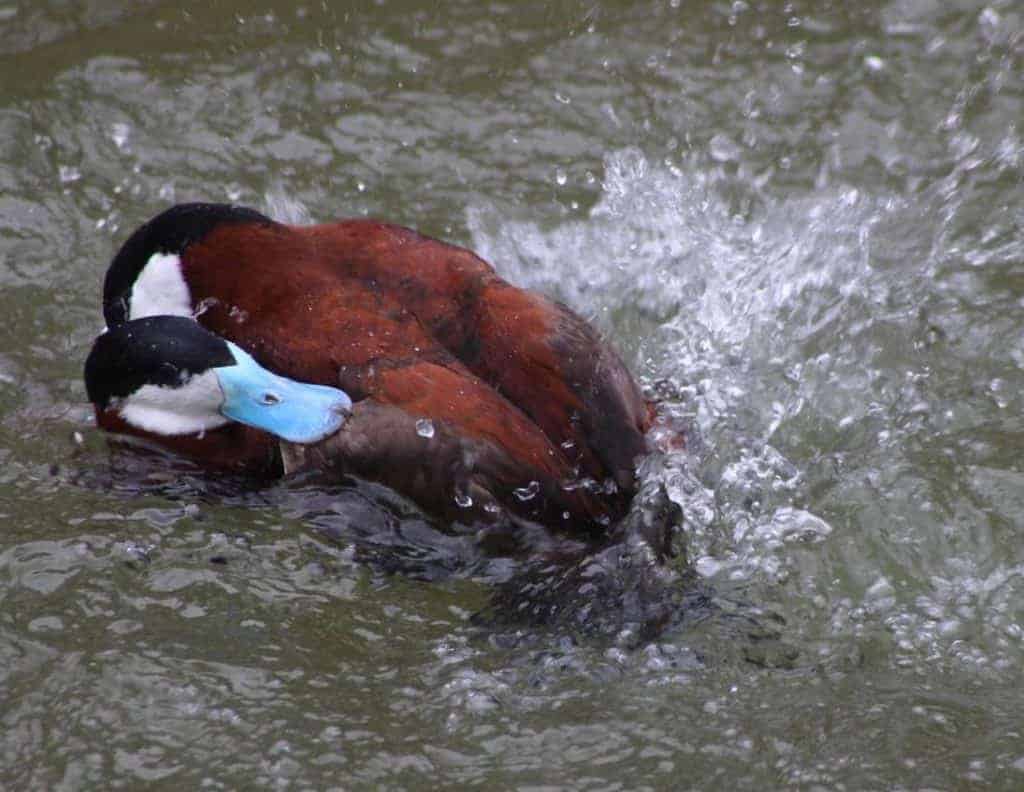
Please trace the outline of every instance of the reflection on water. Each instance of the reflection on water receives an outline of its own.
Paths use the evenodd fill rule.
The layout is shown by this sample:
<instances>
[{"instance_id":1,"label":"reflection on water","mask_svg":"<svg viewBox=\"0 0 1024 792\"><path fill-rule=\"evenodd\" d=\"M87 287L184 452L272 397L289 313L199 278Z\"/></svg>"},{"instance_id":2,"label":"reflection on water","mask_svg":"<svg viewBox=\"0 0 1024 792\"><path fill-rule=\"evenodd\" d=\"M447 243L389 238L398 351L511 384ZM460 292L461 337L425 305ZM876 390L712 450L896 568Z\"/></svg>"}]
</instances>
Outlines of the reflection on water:
<instances>
[{"instance_id":1,"label":"reflection on water","mask_svg":"<svg viewBox=\"0 0 1024 792\"><path fill-rule=\"evenodd\" d=\"M501 787L1018 787L1024 778L1020 694L1024 656L1024 477L1020 469L1024 380L1024 136L1024 15L1013 0L945 4L916 0L826 6L803 2L378 5L366 9L228 1L189 7L96 2L1 5L0 79L0 397L0 599L0 787L65 789L170 784L209 788L482 785ZM295 221L361 214L380 215L477 248L511 279L562 298L610 335L673 418L692 428L688 451L648 460L643 476L684 508L680 557L662 580L628 558L594 557L563 577L481 552L471 533L444 533L398 496L364 484L296 480L264 486L209 476L165 455L107 446L85 411L79 366L99 326L99 283L111 254L129 230L170 201L237 200ZM513 620L490 621L493 594L552 616L544 629ZM638 575L585 575L603 564ZM501 587L531 574L534 589Z\"/></svg>"}]
</instances>

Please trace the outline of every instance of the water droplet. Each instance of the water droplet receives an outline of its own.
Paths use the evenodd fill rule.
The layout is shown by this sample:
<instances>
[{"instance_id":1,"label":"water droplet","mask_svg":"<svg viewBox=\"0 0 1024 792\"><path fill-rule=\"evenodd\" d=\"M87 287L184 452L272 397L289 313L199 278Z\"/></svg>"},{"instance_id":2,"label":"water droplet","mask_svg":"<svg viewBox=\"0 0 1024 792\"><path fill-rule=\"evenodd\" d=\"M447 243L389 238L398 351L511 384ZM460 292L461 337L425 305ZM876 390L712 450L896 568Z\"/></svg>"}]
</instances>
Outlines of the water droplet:
<instances>
[{"instance_id":1,"label":"water droplet","mask_svg":"<svg viewBox=\"0 0 1024 792\"><path fill-rule=\"evenodd\" d=\"M989 390L997 406L1001 409L1005 409L1009 403L1008 399L1003 393L1005 381L999 378L994 378L989 384Z\"/></svg>"},{"instance_id":2,"label":"water droplet","mask_svg":"<svg viewBox=\"0 0 1024 792\"><path fill-rule=\"evenodd\" d=\"M515 489L514 492L515 496L521 501L529 501L537 495L540 489L540 483L535 480L530 482L527 486Z\"/></svg>"},{"instance_id":3,"label":"water droplet","mask_svg":"<svg viewBox=\"0 0 1024 792\"><path fill-rule=\"evenodd\" d=\"M130 133L131 129L129 125L125 123L118 122L113 124L111 130L111 137L118 149L124 149Z\"/></svg>"},{"instance_id":4,"label":"water droplet","mask_svg":"<svg viewBox=\"0 0 1024 792\"><path fill-rule=\"evenodd\" d=\"M358 181L356 185L357 190L361 193L365 191L366 189L366 185L362 181Z\"/></svg>"},{"instance_id":5,"label":"water droplet","mask_svg":"<svg viewBox=\"0 0 1024 792\"><path fill-rule=\"evenodd\" d=\"M555 92L554 97L556 101L562 104L570 104L572 99L563 95L558 92Z\"/></svg>"},{"instance_id":6,"label":"water droplet","mask_svg":"<svg viewBox=\"0 0 1024 792\"><path fill-rule=\"evenodd\" d=\"M461 508L468 508L473 505L473 501L472 497L465 493L457 493L454 499L456 504Z\"/></svg>"},{"instance_id":7,"label":"water droplet","mask_svg":"<svg viewBox=\"0 0 1024 792\"><path fill-rule=\"evenodd\" d=\"M434 426L431 420L427 419L420 419L416 421L416 433L420 436L428 439L434 436L435 432Z\"/></svg>"},{"instance_id":8,"label":"water droplet","mask_svg":"<svg viewBox=\"0 0 1024 792\"><path fill-rule=\"evenodd\" d=\"M219 300L214 297L206 297L199 302L196 306L193 314L194 318L197 318L218 304Z\"/></svg>"},{"instance_id":9,"label":"water droplet","mask_svg":"<svg viewBox=\"0 0 1024 792\"><path fill-rule=\"evenodd\" d=\"M734 161L739 160L742 154L742 148L726 135L722 133L718 133L712 137L709 143L709 152L711 156L715 161L720 162Z\"/></svg>"},{"instance_id":10,"label":"water droplet","mask_svg":"<svg viewBox=\"0 0 1024 792\"><path fill-rule=\"evenodd\" d=\"M61 165L58 171L59 179L62 184L67 184L79 180L81 177L81 172L77 167Z\"/></svg>"},{"instance_id":11,"label":"water droplet","mask_svg":"<svg viewBox=\"0 0 1024 792\"><path fill-rule=\"evenodd\" d=\"M556 170L555 180L556 178L556 183L560 186L564 186L567 182L567 173L562 169L560 168Z\"/></svg>"}]
</instances>

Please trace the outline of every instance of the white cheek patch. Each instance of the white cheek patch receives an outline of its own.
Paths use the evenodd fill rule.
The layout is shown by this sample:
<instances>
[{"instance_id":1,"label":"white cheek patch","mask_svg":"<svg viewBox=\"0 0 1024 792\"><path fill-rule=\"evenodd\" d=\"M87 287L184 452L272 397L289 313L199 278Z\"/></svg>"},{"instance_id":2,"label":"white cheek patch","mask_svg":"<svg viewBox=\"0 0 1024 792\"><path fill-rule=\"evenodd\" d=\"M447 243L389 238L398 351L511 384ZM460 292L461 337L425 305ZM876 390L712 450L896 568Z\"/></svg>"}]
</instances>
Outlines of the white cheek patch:
<instances>
[{"instance_id":1,"label":"white cheek patch","mask_svg":"<svg viewBox=\"0 0 1024 792\"><path fill-rule=\"evenodd\" d=\"M216 373L211 370L192 377L181 386L167 386L145 385L121 401L118 408L121 416L131 425L152 433L168 436L197 433L217 428L230 422L218 411L225 400Z\"/></svg>"},{"instance_id":2,"label":"white cheek patch","mask_svg":"<svg viewBox=\"0 0 1024 792\"><path fill-rule=\"evenodd\" d=\"M130 298L129 320L161 315L172 315L189 317L193 315L190 291L182 273L180 256L174 254L155 253L148 261L134 283Z\"/></svg>"}]
</instances>

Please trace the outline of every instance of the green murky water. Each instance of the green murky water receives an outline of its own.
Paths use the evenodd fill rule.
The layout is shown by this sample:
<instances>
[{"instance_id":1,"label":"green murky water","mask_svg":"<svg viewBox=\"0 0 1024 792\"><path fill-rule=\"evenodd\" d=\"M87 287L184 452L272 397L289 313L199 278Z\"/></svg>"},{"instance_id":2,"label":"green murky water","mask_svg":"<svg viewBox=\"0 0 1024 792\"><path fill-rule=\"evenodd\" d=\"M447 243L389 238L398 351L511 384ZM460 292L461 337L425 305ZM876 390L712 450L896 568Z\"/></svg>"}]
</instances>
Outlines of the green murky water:
<instances>
[{"instance_id":1,"label":"green murky water","mask_svg":"<svg viewBox=\"0 0 1024 792\"><path fill-rule=\"evenodd\" d=\"M1024 787L1024 396L1024 9L1016 0L841 2L306 3L0 2L0 685L0 786L6 789L479 787L533 789L948 789ZM700 441L647 474L662 479L687 513L686 540L695 568L721 603L781 617L777 646L763 646L719 617L696 620L637 650L561 633L494 635L468 622L490 597L489 563L372 487L329 488L300 480L257 491L162 457L110 449L90 423L79 366L99 327L99 281L116 247L136 225L173 201L232 199L289 218L374 214L477 248L511 280L555 294L595 321L622 348L644 382L667 381ZM358 546L401 547L452 573L429 582L360 562Z\"/></svg>"}]
</instances>

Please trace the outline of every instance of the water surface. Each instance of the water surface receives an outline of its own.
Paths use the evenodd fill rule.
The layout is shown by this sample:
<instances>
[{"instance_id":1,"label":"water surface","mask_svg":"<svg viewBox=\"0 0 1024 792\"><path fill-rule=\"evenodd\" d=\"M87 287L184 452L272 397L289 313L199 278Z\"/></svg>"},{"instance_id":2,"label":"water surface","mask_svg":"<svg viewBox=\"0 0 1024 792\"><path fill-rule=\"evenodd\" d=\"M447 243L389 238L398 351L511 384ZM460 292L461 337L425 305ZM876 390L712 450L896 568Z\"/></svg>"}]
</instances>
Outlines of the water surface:
<instances>
[{"instance_id":1,"label":"water surface","mask_svg":"<svg viewBox=\"0 0 1024 792\"><path fill-rule=\"evenodd\" d=\"M530 789L1017 788L1024 784L1024 474L1019 467L1024 440L1024 10L1012 0L867 2L307 3L198 2L0 4L0 478L0 786L7 788L394 788L448 785ZM212 477L169 457L110 447L91 424L79 369L100 322L99 288L108 261L132 228L173 201L235 200L289 219L380 216L477 249L509 279L559 297L596 323L694 432L689 452L651 462L645 475L666 485L687 516L680 539L714 608L641 645L567 630L483 629L471 620L515 562L485 557L464 537L447 537L406 503L378 488L297 480L265 488Z\"/></svg>"}]
</instances>

